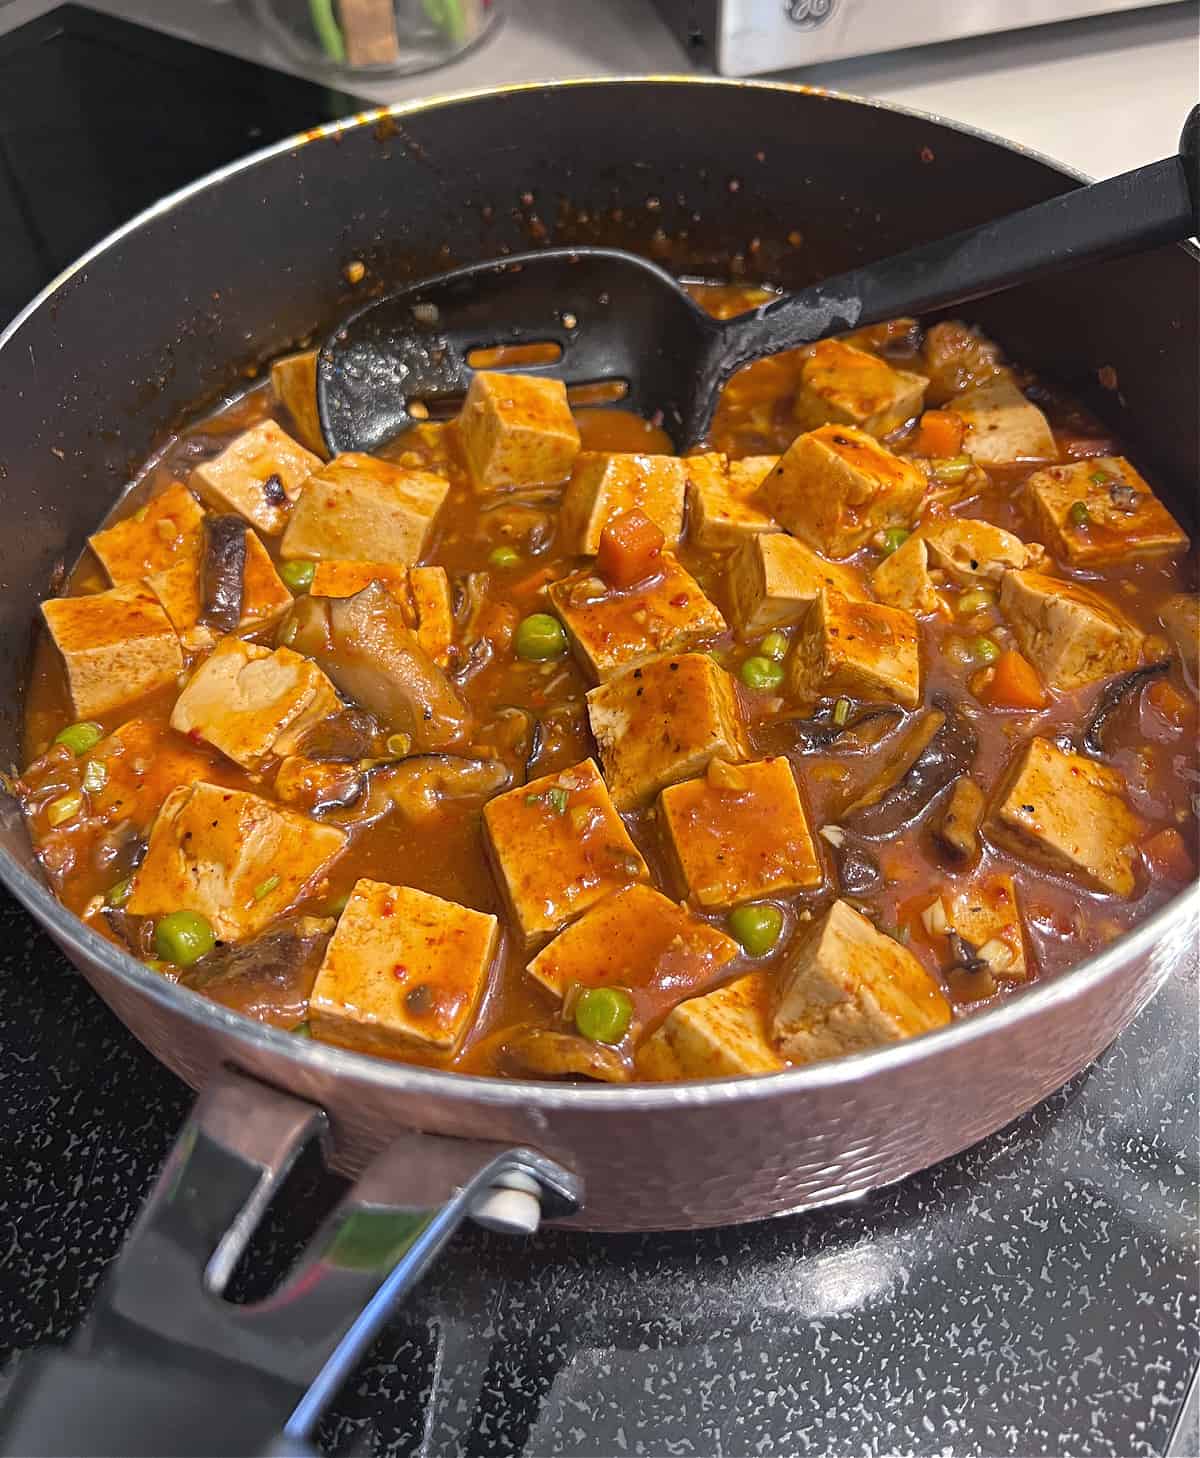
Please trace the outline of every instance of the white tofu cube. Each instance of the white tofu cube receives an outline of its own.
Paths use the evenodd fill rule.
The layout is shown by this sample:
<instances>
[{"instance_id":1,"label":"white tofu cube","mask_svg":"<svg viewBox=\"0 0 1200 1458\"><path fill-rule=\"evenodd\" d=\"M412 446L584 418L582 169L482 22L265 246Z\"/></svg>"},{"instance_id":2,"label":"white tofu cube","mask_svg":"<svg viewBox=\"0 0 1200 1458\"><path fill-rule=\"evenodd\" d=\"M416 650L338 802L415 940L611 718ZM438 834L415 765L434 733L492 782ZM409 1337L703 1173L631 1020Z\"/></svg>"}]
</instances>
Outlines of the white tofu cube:
<instances>
[{"instance_id":1,"label":"white tofu cube","mask_svg":"<svg viewBox=\"0 0 1200 1458\"><path fill-rule=\"evenodd\" d=\"M1020 390L1010 374L1003 373L955 397L948 407L964 419L968 427L963 448L978 464L988 467L1027 461L1057 460L1058 452L1052 431L1044 414Z\"/></svg>"},{"instance_id":2,"label":"white tofu cube","mask_svg":"<svg viewBox=\"0 0 1200 1458\"><path fill-rule=\"evenodd\" d=\"M289 521L280 546L280 556L286 559L344 559L410 565L418 560L426 548L435 519L450 489L447 479L433 472L397 466L362 453L345 453L315 472L309 479Z\"/></svg>"},{"instance_id":3,"label":"white tofu cube","mask_svg":"<svg viewBox=\"0 0 1200 1458\"><path fill-rule=\"evenodd\" d=\"M1103 567L1149 556L1166 555L1187 550L1188 538L1134 466L1122 456L1087 459L1037 472L1028 479L1025 489L1047 545L1056 557L1074 567ZM1085 517L1082 521L1072 519L1072 512ZM1083 514L1076 508L1082 502Z\"/></svg>"},{"instance_id":4,"label":"white tofu cube","mask_svg":"<svg viewBox=\"0 0 1200 1458\"><path fill-rule=\"evenodd\" d=\"M596 555L603 529L613 517L637 507L661 529L667 546L675 547L682 538L687 462L672 456L585 451L576 458L560 509L560 539L566 552L581 555Z\"/></svg>"},{"instance_id":5,"label":"white tofu cube","mask_svg":"<svg viewBox=\"0 0 1200 1458\"><path fill-rule=\"evenodd\" d=\"M832 588L852 600L863 600L868 596L858 569L826 560L804 542L781 532L751 537L730 559L727 582L730 611L738 634L745 639L756 638L770 629L798 622L823 588Z\"/></svg>"},{"instance_id":6,"label":"white tofu cube","mask_svg":"<svg viewBox=\"0 0 1200 1458\"><path fill-rule=\"evenodd\" d=\"M622 812L647 803L665 786L699 774L714 757L735 761L747 758L749 753L735 688L731 677L706 655L692 654L655 659L591 690L587 696L588 716L614 805Z\"/></svg>"},{"instance_id":7,"label":"white tofu cube","mask_svg":"<svg viewBox=\"0 0 1200 1458\"><path fill-rule=\"evenodd\" d=\"M951 1021L951 1008L937 983L908 948L877 930L869 920L843 900L837 900L820 920L796 936L786 950L772 1029L777 1046L789 1060L800 1063L821 1061L892 1043L936 1029Z\"/></svg>"},{"instance_id":8,"label":"white tofu cube","mask_svg":"<svg viewBox=\"0 0 1200 1458\"><path fill-rule=\"evenodd\" d=\"M846 696L856 700L893 702L914 709L920 701L919 635L915 619L906 611L881 604L855 602L836 592L822 589L799 626L787 664L787 691L799 704L810 705L825 697Z\"/></svg>"},{"instance_id":9,"label":"white tofu cube","mask_svg":"<svg viewBox=\"0 0 1200 1458\"><path fill-rule=\"evenodd\" d=\"M317 1038L365 1043L382 1052L405 1053L415 1046L448 1054L457 1050L471 1026L486 987L499 943L498 918L412 888L363 879L357 881L325 952L309 1001L309 1022Z\"/></svg>"},{"instance_id":10,"label":"white tofu cube","mask_svg":"<svg viewBox=\"0 0 1200 1458\"><path fill-rule=\"evenodd\" d=\"M962 585L991 584L999 582L1007 571L1036 567L1043 560L1044 552L1040 545L1028 545L1013 533L982 520L952 517L934 517L922 523L917 532L928 543L930 562Z\"/></svg>"},{"instance_id":11,"label":"white tofu cube","mask_svg":"<svg viewBox=\"0 0 1200 1458\"><path fill-rule=\"evenodd\" d=\"M757 970L736 979L703 996L689 998L675 1006L658 1029L637 1051L637 1072L644 1079L665 1082L773 1073L786 1065L772 1043L769 1033L771 982L767 974Z\"/></svg>"},{"instance_id":12,"label":"white tofu cube","mask_svg":"<svg viewBox=\"0 0 1200 1458\"><path fill-rule=\"evenodd\" d=\"M204 511L189 490L179 482L174 482L131 515L89 537L89 543L113 586L136 581L168 568L182 560L191 560L200 548Z\"/></svg>"},{"instance_id":13,"label":"white tofu cube","mask_svg":"<svg viewBox=\"0 0 1200 1458\"><path fill-rule=\"evenodd\" d=\"M270 374L272 389L276 399L287 410L296 437L305 448L322 458L327 456L328 450L321 430L316 397L317 365L317 350L309 350L277 358L271 363Z\"/></svg>"},{"instance_id":14,"label":"white tofu cube","mask_svg":"<svg viewBox=\"0 0 1200 1458\"><path fill-rule=\"evenodd\" d=\"M341 703L331 683L313 661L283 646L273 651L234 637L226 637L196 671L176 701L171 717L171 727L182 734L199 737L248 770L258 770L269 758L293 754L306 730L340 710Z\"/></svg>"},{"instance_id":15,"label":"white tofu cube","mask_svg":"<svg viewBox=\"0 0 1200 1458\"><path fill-rule=\"evenodd\" d=\"M880 601L892 607L916 614L929 614L941 611L944 605L931 573L928 541L919 533L914 533L898 548L880 561L871 575L871 588Z\"/></svg>"},{"instance_id":16,"label":"white tofu cube","mask_svg":"<svg viewBox=\"0 0 1200 1458\"><path fill-rule=\"evenodd\" d=\"M982 954L993 976L1004 981L1025 981L1029 971L1016 887L1012 877L1006 873L994 873L975 877L964 887L955 890L949 898L943 898L950 927Z\"/></svg>"},{"instance_id":17,"label":"white tofu cube","mask_svg":"<svg viewBox=\"0 0 1200 1458\"><path fill-rule=\"evenodd\" d=\"M648 871L613 804L595 763L589 759L566 770L551 774L492 798L482 810L487 850L511 914L527 948L536 947L611 892L635 880L648 878Z\"/></svg>"},{"instance_id":18,"label":"white tofu cube","mask_svg":"<svg viewBox=\"0 0 1200 1458\"><path fill-rule=\"evenodd\" d=\"M984 831L999 846L1078 880L1091 889L1127 899L1134 894L1138 835L1144 827L1125 802L1123 779L1117 771L1084 756L1063 752L1049 739L1033 737L1023 749L993 799Z\"/></svg>"},{"instance_id":19,"label":"white tofu cube","mask_svg":"<svg viewBox=\"0 0 1200 1458\"><path fill-rule=\"evenodd\" d=\"M286 525L289 511L312 472L321 469L321 459L287 435L275 421L268 419L242 433L216 458L198 465L192 472L189 483L217 511L238 513L266 535L278 535Z\"/></svg>"},{"instance_id":20,"label":"white tofu cube","mask_svg":"<svg viewBox=\"0 0 1200 1458\"><path fill-rule=\"evenodd\" d=\"M1169 634L1193 687L1200 685L1200 595L1193 593L1172 594L1159 605L1159 619Z\"/></svg>"},{"instance_id":21,"label":"white tofu cube","mask_svg":"<svg viewBox=\"0 0 1200 1458\"><path fill-rule=\"evenodd\" d=\"M766 475L777 464L778 456L758 456L730 462L718 452L684 458L690 514L688 532L690 540L706 550L719 550L736 546L761 533L776 533L779 529L776 523L752 501Z\"/></svg>"},{"instance_id":22,"label":"white tofu cube","mask_svg":"<svg viewBox=\"0 0 1200 1458\"><path fill-rule=\"evenodd\" d=\"M190 653L212 648L220 635L201 620L204 609L201 548L191 556L146 578L146 584L155 594L179 635L185 651ZM238 633L251 633L268 626L283 616L293 602L293 595L279 577L269 554L254 530L246 528L242 610L237 629Z\"/></svg>"},{"instance_id":23,"label":"white tofu cube","mask_svg":"<svg viewBox=\"0 0 1200 1458\"><path fill-rule=\"evenodd\" d=\"M565 386L561 381L507 372L479 371L474 375L457 420L468 464L477 488L485 491L513 489L528 486L553 484L567 479L580 448L580 436L568 405Z\"/></svg>"},{"instance_id":24,"label":"white tofu cube","mask_svg":"<svg viewBox=\"0 0 1200 1458\"><path fill-rule=\"evenodd\" d=\"M173 684L182 669L183 657L178 635L154 594L143 583L131 582L97 594L43 601L41 611L52 639L62 659L74 713L80 720L100 716Z\"/></svg>"},{"instance_id":25,"label":"white tofu cube","mask_svg":"<svg viewBox=\"0 0 1200 1458\"><path fill-rule=\"evenodd\" d=\"M915 465L892 454L871 436L852 426L827 425L796 438L759 490L763 506L782 527L831 558L845 558L880 531L893 526L910 527L925 493L926 477Z\"/></svg>"},{"instance_id":26,"label":"white tofu cube","mask_svg":"<svg viewBox=\"0 0 1200 1458\"><path fill-rule=\"evenodd\" d=\"M884 436L920 414L928 381L924 376L894 368L878 356L835 339L826 339L812 347L800 370L800 386L795 400L794 417L806 430L828 423L853 425L876 437Z\"/></svg>"},{"instance_id":27,"label":"white tofu cube","mask_svg":"<svg viewBox=\"0 0 1200 1458\"><path fill-rule=\"evenodd\" d=\"M1001 584L1000 605L1023 653L1051 686L1064 691L1136 667L1142 657L1143 634L1106 598L1084 586L1031 571L1007 572Z\"/></svg>"},{"instance_id":28,"label":"white tofu cube","mask_svg":"<svg viewBox=\"0 0 1200 1458\"><path fill-rule=\"evenodd\" d=\"M255 934L306 894L317 894L321 876L348 842L346 832L332 825L320 824L250 793L200 781L179 787L167 797L154 824L147 854L135 875L127 907L133 915L157 918L173 911L190 910L205 916L221 941L237 941Z\"/></svg>"}]
</instances>

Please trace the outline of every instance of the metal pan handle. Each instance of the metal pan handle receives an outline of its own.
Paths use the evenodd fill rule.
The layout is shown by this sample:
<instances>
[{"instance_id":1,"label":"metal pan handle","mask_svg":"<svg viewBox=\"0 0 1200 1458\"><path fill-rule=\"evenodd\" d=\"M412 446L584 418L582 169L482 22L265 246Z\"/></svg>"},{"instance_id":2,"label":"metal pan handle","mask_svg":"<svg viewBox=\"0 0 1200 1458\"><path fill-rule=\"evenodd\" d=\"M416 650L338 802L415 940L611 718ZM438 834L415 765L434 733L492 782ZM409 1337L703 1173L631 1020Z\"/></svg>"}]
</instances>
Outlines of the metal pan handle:
<instances>
[{"instance_id":1,"label":"metal pan handle","mask_svg":"<svg viewBox=\"0 0 1200 1458\"><path fill-rule=\"evenodd\" d=\"M0 1417L0 1452L27 1457L70 1455L306 1454L317 1420L401 1298L415 1285L465 1217L514 1234L532 1234L544 1213L555 1218L579 1208L581 1188L572 1173L532 1150L413 1132L403 1135L374 1159L319 1230L294 1268L268 1297L254 1304L234 1305L223 1293L251 1235L304 1145L327 1132L321 1109L230 1070L209 1085L198 1099L125 1246L107 1276L88 1321L67 1350L35 1353L22 1359Z\"/></svg>"}]
</instances>

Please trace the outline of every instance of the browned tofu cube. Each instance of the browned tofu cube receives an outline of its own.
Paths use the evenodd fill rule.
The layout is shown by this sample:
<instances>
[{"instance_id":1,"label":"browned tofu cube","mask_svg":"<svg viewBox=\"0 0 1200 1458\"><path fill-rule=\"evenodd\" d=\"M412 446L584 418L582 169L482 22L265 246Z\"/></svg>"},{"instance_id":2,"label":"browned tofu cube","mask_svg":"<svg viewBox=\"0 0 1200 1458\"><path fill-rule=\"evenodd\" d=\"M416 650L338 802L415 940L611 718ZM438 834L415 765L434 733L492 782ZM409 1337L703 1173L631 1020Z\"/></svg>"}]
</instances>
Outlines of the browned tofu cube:
<instances>
[{"instance_id":1,"label":"browned tofu cube","mask_svg":"<svg viewBox=\"0 0 1200 1458\"><path fill-rule=\"evenodd\" d=\"M794 639L787 667L788 692L801 704L810 705L824 697L844 696L865 701L889 701L914 709L920 701L919 637L916 623L910 612L880 604L855 602L836 592L823 589L807 612Z\"/></svg>"},{"instance_id":2,"label":"browned tofu cube","mask_svg":"<svg viewBox=\"0 0 1200 1458\"><path fill-rule=\"evenodd\" d=\"M352 596L373 581L381 582L390 596L403 610L407 624L415 629L418 641L426 653L443 668L449 665L453 651L454 629L449 578L443 567L414 567L410 569L396 564L364 561L327 560L317 562L309 591L313 597L343 598Z\"/></svg>"},{"instance_id":3,"label":"browned tofu cube","mask_svg":"<svg viewBox=\"0 0 1200 1458\"><path fill-rule=\"evenodd\" d=\"M716 607L672 554L664 550L660 558L661 571L652 579L629 590L613 590L588 567L549 586L548 593L569 634L577 658L594 679L603 682L618 673L663 653L680 653L711 642L726 632L726 623Z\"/></svg>"},{"instance_id":4,"label":"browned tofu cube","mask_svg":"<svg viewBox=\"0 0 1200 1458\"><path fill-rule=\"evenodd\" d=\"M185 651L191 653L212 647L220 635L202 620L204 609L201 557L199 547L189 558L146 578L146 585L154 592L179 635ZM242 609L237 631L245 634L266 627L283 616L295 599L280 578L268 552L255 532L248 528L246 533Z\"/></svg>"},{"instance_id":5,"label":"browned tofu cube","mask_svg":"<svg viewBox=\"0 0 1200 1458\"><path fill-rule=\"evenodd\" d=\"M294 753L305 731L342 708L333 686L313 661L284 647L272 650L228 636L198 668L175 703L170 722L177 732L202 739L248 770L258 770L268 758Z\"/></svg>"},{"instance_id":6,"label":"browned tofu cube","mask_svg":"<svg viewBox=\"0 0 1200 1458\"><path fill-rule=\"evenodd\" d=\"M1025 981L1029 972L1016 888L1012 876L1006 873L994 873L972 878L965 887L943 898L949 926L969 943L984 960L993 976L1004 981Z\"/></svg>"},{"instance_id":7,"label":"browned tofu cube","mask_svg":"<svg viewBox=\"0 0 1200 1458\"><path fill-rule=\"evenodd\" d=\"M691 898L702 908L725 908L760 897L789 894L821 885L823 873L791 767L784 757L742 764L711 760L703 776L665 788L659 799L662 825Z\"/></svg>"},{"instance_id":8,"label":"browned tofu cube","mask_svg":"<svg viewBox=\"0 0 1200 1458\"><path fill-rule=\"evenodd\" d=\"M175 482L131 515L90 537L89 543L113 586L136 581L168 568L181 560L190 560L201 547L203 509L188 489L179 482Z\"/></svg>"},{"instance_id":9,"label":"browned tofu cube","mask_svg":"<svg viewBox=\"0 0 1200 1458\"><path fill-rule=\"evenodd\" d=\"M189 482L217 511L238 513L266 535L278 535L286 526L289 512L312 472L321 469L321 459L287 435L274 420L266 420L242 433L217 457L194 468Z\"/></svg>"},{"instance_id":10,"label":"browned tofu cube","mask_svg":"<svg viewBox=\"0 0 1200 1458\"><path fill-rule=\"evenodd\" d=\"M474 375L458 417L461 436L470 471L479 490L490 491L556 483L567 479L580 448L580 436L568 406L565 386L562 381L506 372L479 371Z\"/></svg>"},{"instance_id":11,"label":"browned tofu cube","mask_svg":"<svg viewBox=\"0 0 1200 1458\"><path fill-rule=\"evenodd\" d=\"M357 881L325 952L309 1001L309 1022L316 1037L368 1045L381 1052L403 1052L416 1046L445 1053L456 1051L471 1026L487 984L499 942L498 918L412 888L363 879Z\"/></svg>"},{"instance_id":12,"label":"browned tofu cube","mask_svg":"<svg viewBox=\"0 0 1200 1458\"><path fill-rule=\"evenodd\" d=\"M1043 412L1026 397L1009 374L1003 373L955 397L948 407L965 420L968 428L963 448L978 464L988 467L1027 461L1057 460L1058 452L1052 431Z\"/></svg>"},{"instance_id":13,"label":"browned tofu cube","mask_svg":"<svg viewBox=\"0 0 1200 1458\"><path fill-rule=\"evenodd\" d=\"M813 347L801 368L800 385L795 401L794 418L807 430L827 423L855 425L874 437L884 436L921 413L927 383L926 377L892 367L878 356L834 339L825 339Z\"/></svg>"},{"instance_id":14,"label":"browned tofu cube","mask_svg":"<svg viewBox=\"0 0 1200 1458\"><path fill-rule=\"evenodd\" d=\"M1168 632L1193 686L1200 685L1200 595L1192 593L1173 594L1162 602L1159 609L1159 620Z\"/></svg>"},{"instance_id":15,"label":"browned tofu cube","mask_svg":"<svg viewBox=\"0 0 1200 1458\"><path fill-rule=\"evenodd\" d=\"M876 929L869 920L843 900L837 900L821 919L793 938L785 953L773 1023L774 1040L786 1058L800 1064L825 1060L896 1042L936 1029L951 1021L951 1008L937 983L908 949Z\"/></svg>"},{"instance_id":16,"label":"browned tofu cube","mask_svg":"<svg viewBox=\"0 0 1200 1458\"><path fill-rule=\"evenodd\" d=\"M665 995L684 996L715 981L722 967L740 953L737 942L653 889L638 882L603 899L549 943L528 965L529 974L560 998L575 982L585 986L621 986L634 994L635 1008L640 1001L638 994L648 994L656 1001Z\"/></svg>"},{"instance_id":17,"label":"browned tofu cube","mask_svg":"<svg viewBox=\"0 0 1200 1458\"><path fill-rule=\"evenodd\" d=\"M827 425L796 438L759 489L763 506L787 530L829 557L845 558L867 542L876 533L892 526L911 526L927 486L924 474L910 462L894 455L868 434L851 426Z\"/></svg>"},{"instance_id":18,"label":"browned tofu cube","mask_svg":"<svg viewBox=\"0 0 1200 1458\"><path fill-rule=\"evenodd\" d=\"M158 917L181 909L205 915L221 941L235 941L254 935L305 895L316 894L323 873L348 842L346 833L335 826L317 823L254 794L200 781L179 787L168 796L154 824L147 854L136 873L127 908L135 916Z\"/></svg>"},{"instance_id":19,"label":"browned tofu cube","mask_svg":"<svg viewBox=\"0 0 1200 1458\"><path fill-rule=\"evenodd\" d=\"M172 684L182 669L183 657L178 635L154 594L142 583L134 582L91 595L47 600L41 604L42 614L65 668L73 709L79 719L97 717Z\"/></svg>"},{"instance_id":20,"label":"browned tofu cube","mask_svg":"<svg viewBox=\"0 0 1200 1458\"><path fill-rule=\"evenodd\" d=\"M676 546L682 537L687 462L672 456L585 451L576 458L560 510L560 537L564 551L582 555L596 555L604 526L615 516L637 507L660 527L668 546Z\"/></svg>"},{"instance_id":21,"label":"browned tofu cube","mask_svg":"<svg viewBox=\"0 0 1200 1458\"><path fill-rule=\"evenodd\" d=\"M736 979L703 996L692 997L676 1005L657 1030L638 1050L636 1064L640 1078L665 1082L772 1073L786 1066L770 1039L771 978L760 970Z\"/></svg>"},{"instance_id":22,"label":"browned tofu cube","mask_svg":"<svg viewBox=\"0 0 1200 1458\"><path fill-rule=\"evenodd\" d=\"M927 541L931 565L946 571L950 578L966 586L998 582L1006 572L1038 566L1045 554L1039 544L1028 545L1013 533L982 520L952 517L934 517L922 523L917 533Z\"/></svg>"},{"instance_id":23,"label":"browned tofu cube","mask_svg":"<svg viewBox=\"0 0 1200 1458\"><path fill-rule=\"evenodd\" d=\"M730 560L727 581L730 608L736 630L742 638L756 638L769 629L798 622L823 588L831 588L856 601L868 597L859 570L827 560L803 542L782 532L752 537Z\"/></svg>"},{"instance_id":24,"label":"browned tofu cube","mask_svg":"<svg viewBox=\"0 0 1200 1458\"><path fill-rule=\"evenodd\" d=\"M353 596L373 581L381 582L392 599L408 613L411 609L409 568L401 564L355 560L329 560L317 561L309 591L312 597L344 598Z\"/></svg>"},{"instance_id":25,"label":"browned tofu cube","mask_svg":"<svg viewBox=\"0 0 1200 1458\"><path fill-rule=\"evenodd\" d=\"M648 871L617 812L594 762L589 759L567 770L551 774L491 799L483 809L487 848L514 921L528 947L540 946L547 938L617 888L648 876Z\"/></svg>"},{"instance_id":26,"label":"browned tofu cube","mask_svg":"<svg viewBox=\"0 0 1200 1458\"><path fill-rule=\"evenodd\" d=\"M943 601L931 573L929 545L923 534L914 533L897 549L881 560L871 575L871 586L876 596L885 604L915 614L937 613L943 606Z\"/></svg>"},{"instance_id":27,"label":"browned tofu cube","mask_svg":"<svg viewBox=\"0 0 1200 1458\"><path fill-rule=\"evenodd\" d=\"M1034 738L1024 747L993 799L985 831L997 845L1075 878L1092 889L1129 899L1135 891L1136 839L1143 826L1124 800L1124 781L1118 772L1087 757L1062 751L1051 739Z\"/></svg>"},{"instance_id":28,"label":"browned tofu cube","mask_svg":"<svg viewBox=\"0 0 1200 1458\"><path fill-rule=\"evenodd\" d=\"M416 636L422 648L441 668L449 667L454 647L454 619L449 578L444 568L438 566L420 567L411 569L410 587L416 619Z\"/></svg>"},{"instance_id":29,"label":"browned tofu cube","mask_svg":"<svg viewBox=\"0 0 1200 1458\"><path fill-rule=\"evenodd\" d=\"M716 550L738 546L760 533L778 533L779 527L756 501L761 483L778 462L778 456L755 456L729 461L718 452L684 458L690 514L688 532L690 540L705 549Z\"/></svg>"},{"instance_id":30,"label":"browned tofu cube","mask_svg":"<svg viewBox=\"0 0 1200 1458\"><path fill-rule=\"evenodd\" d=\"M436 473L397 466L362 453L345 453L312 474L284 532L279 554L285 559L345 559L409 565L417 561L426 548L434 521L449 491L449 481Z\"/></svg>"},{"instance_id":31,"label":"browned tofu cube","mask_svg":"<svg viewBox=\"0 0 1200 1458\"><path fill-rule=\"evenodd\" d=\"M1000 606L1022 650L1052 687L1067 690L1130 669L1141 661L1143 636L1106 597L1084 586L1031 571L1007 572L1001 584Z\"/></svg>"},{"instance_id":32,"label":"browned tofu cube","mask_svg":"<svg viewBox=\"0 0 1200 1458\"><path fill-rule=\"evenodd\" d=\"M706 655L657 658L591 690L587 696L588 717L613 802L620 811L648 803L663 787L699 774L714 757L735 761L747 758L749 753L733 679Z\"/></svg>"},{"instance_id":33,"label":"browned tofu cube","mask_svg":"<svg viewBox=\"0 0 1200 1458\"><path fill-rule=\"evenodd\" d=\"M321 429L317 404L316 386L317 374L317 350L310 350L284 356L272 362L270 369L271 385L275 397L287 411L297 439L304 447L322 458L327 457L328 451Z\"/></svg>"},{"instance_id":34,"label":"browned tofu cube","mask_svg":"<svg viewBox=\"0 0 1200 1458\"><path fill-rule=\"evenodd\" d=\"M1188 538L1134 466L1122 456L1087 459L1037 472L1027 480L1026 489L1048 547L1057 557L1075 567L1103 567L1147 556L1168 554L1187 550ZM1072 513L1085 516L1082 521L1073 520Z\"/></svg>"}]
</instances>

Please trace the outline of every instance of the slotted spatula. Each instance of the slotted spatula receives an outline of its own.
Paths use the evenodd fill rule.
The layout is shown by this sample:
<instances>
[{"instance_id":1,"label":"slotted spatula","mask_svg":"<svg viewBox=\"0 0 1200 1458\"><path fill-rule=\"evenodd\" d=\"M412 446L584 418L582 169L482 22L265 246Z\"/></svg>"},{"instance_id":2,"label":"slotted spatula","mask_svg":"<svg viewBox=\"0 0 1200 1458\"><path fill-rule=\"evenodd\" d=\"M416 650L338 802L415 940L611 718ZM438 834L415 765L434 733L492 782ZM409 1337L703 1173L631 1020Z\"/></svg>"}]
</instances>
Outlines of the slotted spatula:
<instances>
[{"instance_id":1,"label":"slotted spatula","mask_svg":"<svg viewBox=\"0 0 1200 1458\"><path fill-rule=\"evenodd\" d=\"M668 272L637 255L601 248L547 249L454 270L373 302L347 319L329 338L319 353L317 391L322 428L333 451L372 451L413 423L412 402L436 409L462 397L474 372L468 356L495 346L553 345L562 352L553 362L520 364L521 372L553 377L572 385L621 382L626 388L621 405L660 423L681 451L704 440L721 387L737 369L754 360L859 327L959 304L1080 263L1181 240L1200 231L1199 106L1185 123L1178 155L1076 190L1015 214L829 279L724 322L707 315Z\"/></svg>"}]
</instances>

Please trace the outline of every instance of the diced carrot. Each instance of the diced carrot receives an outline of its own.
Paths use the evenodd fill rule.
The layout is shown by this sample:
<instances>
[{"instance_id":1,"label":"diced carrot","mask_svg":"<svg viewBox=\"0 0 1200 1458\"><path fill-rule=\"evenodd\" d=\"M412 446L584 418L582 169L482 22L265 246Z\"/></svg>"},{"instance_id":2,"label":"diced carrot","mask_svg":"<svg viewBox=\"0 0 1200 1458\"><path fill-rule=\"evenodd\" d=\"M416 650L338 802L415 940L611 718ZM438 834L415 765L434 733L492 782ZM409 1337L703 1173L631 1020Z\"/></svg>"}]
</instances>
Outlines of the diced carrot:
<instances>
[{"instance_id":1,"label":"diced carrot","mask_svg":"<svg viewBox=\"0 0 1200 1458\"><path fill-rule=\"evenodd\" d=\"M540 567L534 572L514 583L509 588L510 594L519 599L535 594L550 581L554 580L556 573L554 569L549 567Z\"/></svg>"},{"instance_id":2,"label":"diced carrot","mask_svg":"<svg viewBox=\"0 0 1200 1458\"><path fill-rule=\"evenodd\" d=\"M957 456L960 452L965 432L965 423L961 416L952 411L942 410L927 410L922 414L914 447L914 453L921 456L943 459Z\"/></svg>"},{"instance_id":3,"label":"diced carrot","mask_svg":"<svg viewBox=\"0 0 1200 1458\"><path fill-rule=\"evenodd\" d=\"M1190 880L1194 874L1193 859L1183 838L1176 829L1168 827L1158 831L1143 844L1142 853L1148 868L1155 878L1186 881Z\"/></svg>"},{"instance_id":4,"label":"diced carrot","mask_svg":"<svg viewBox=\"0 0 1200 1458\"><path fill-rule=\"evenodd\" d=\"M1045 708L1049 700L1036 669L1025 657L1015 650L1004 650L992 667L991 681L981 685L978 697L991 707L1033 710Z\"/></svg>"},{"instance_id":5,"label":"diced carrot","mask_svg":"<svg viewBox=\"0 0 1200 1458\"><path fill-rule=\"evenodd\" d=\"M659 568L665 536L657 524L637 507L612 517L602 531L597 552L596 565L600 576L614 588L628 587L647 578Z\"/></svg>"}]
</instances>

